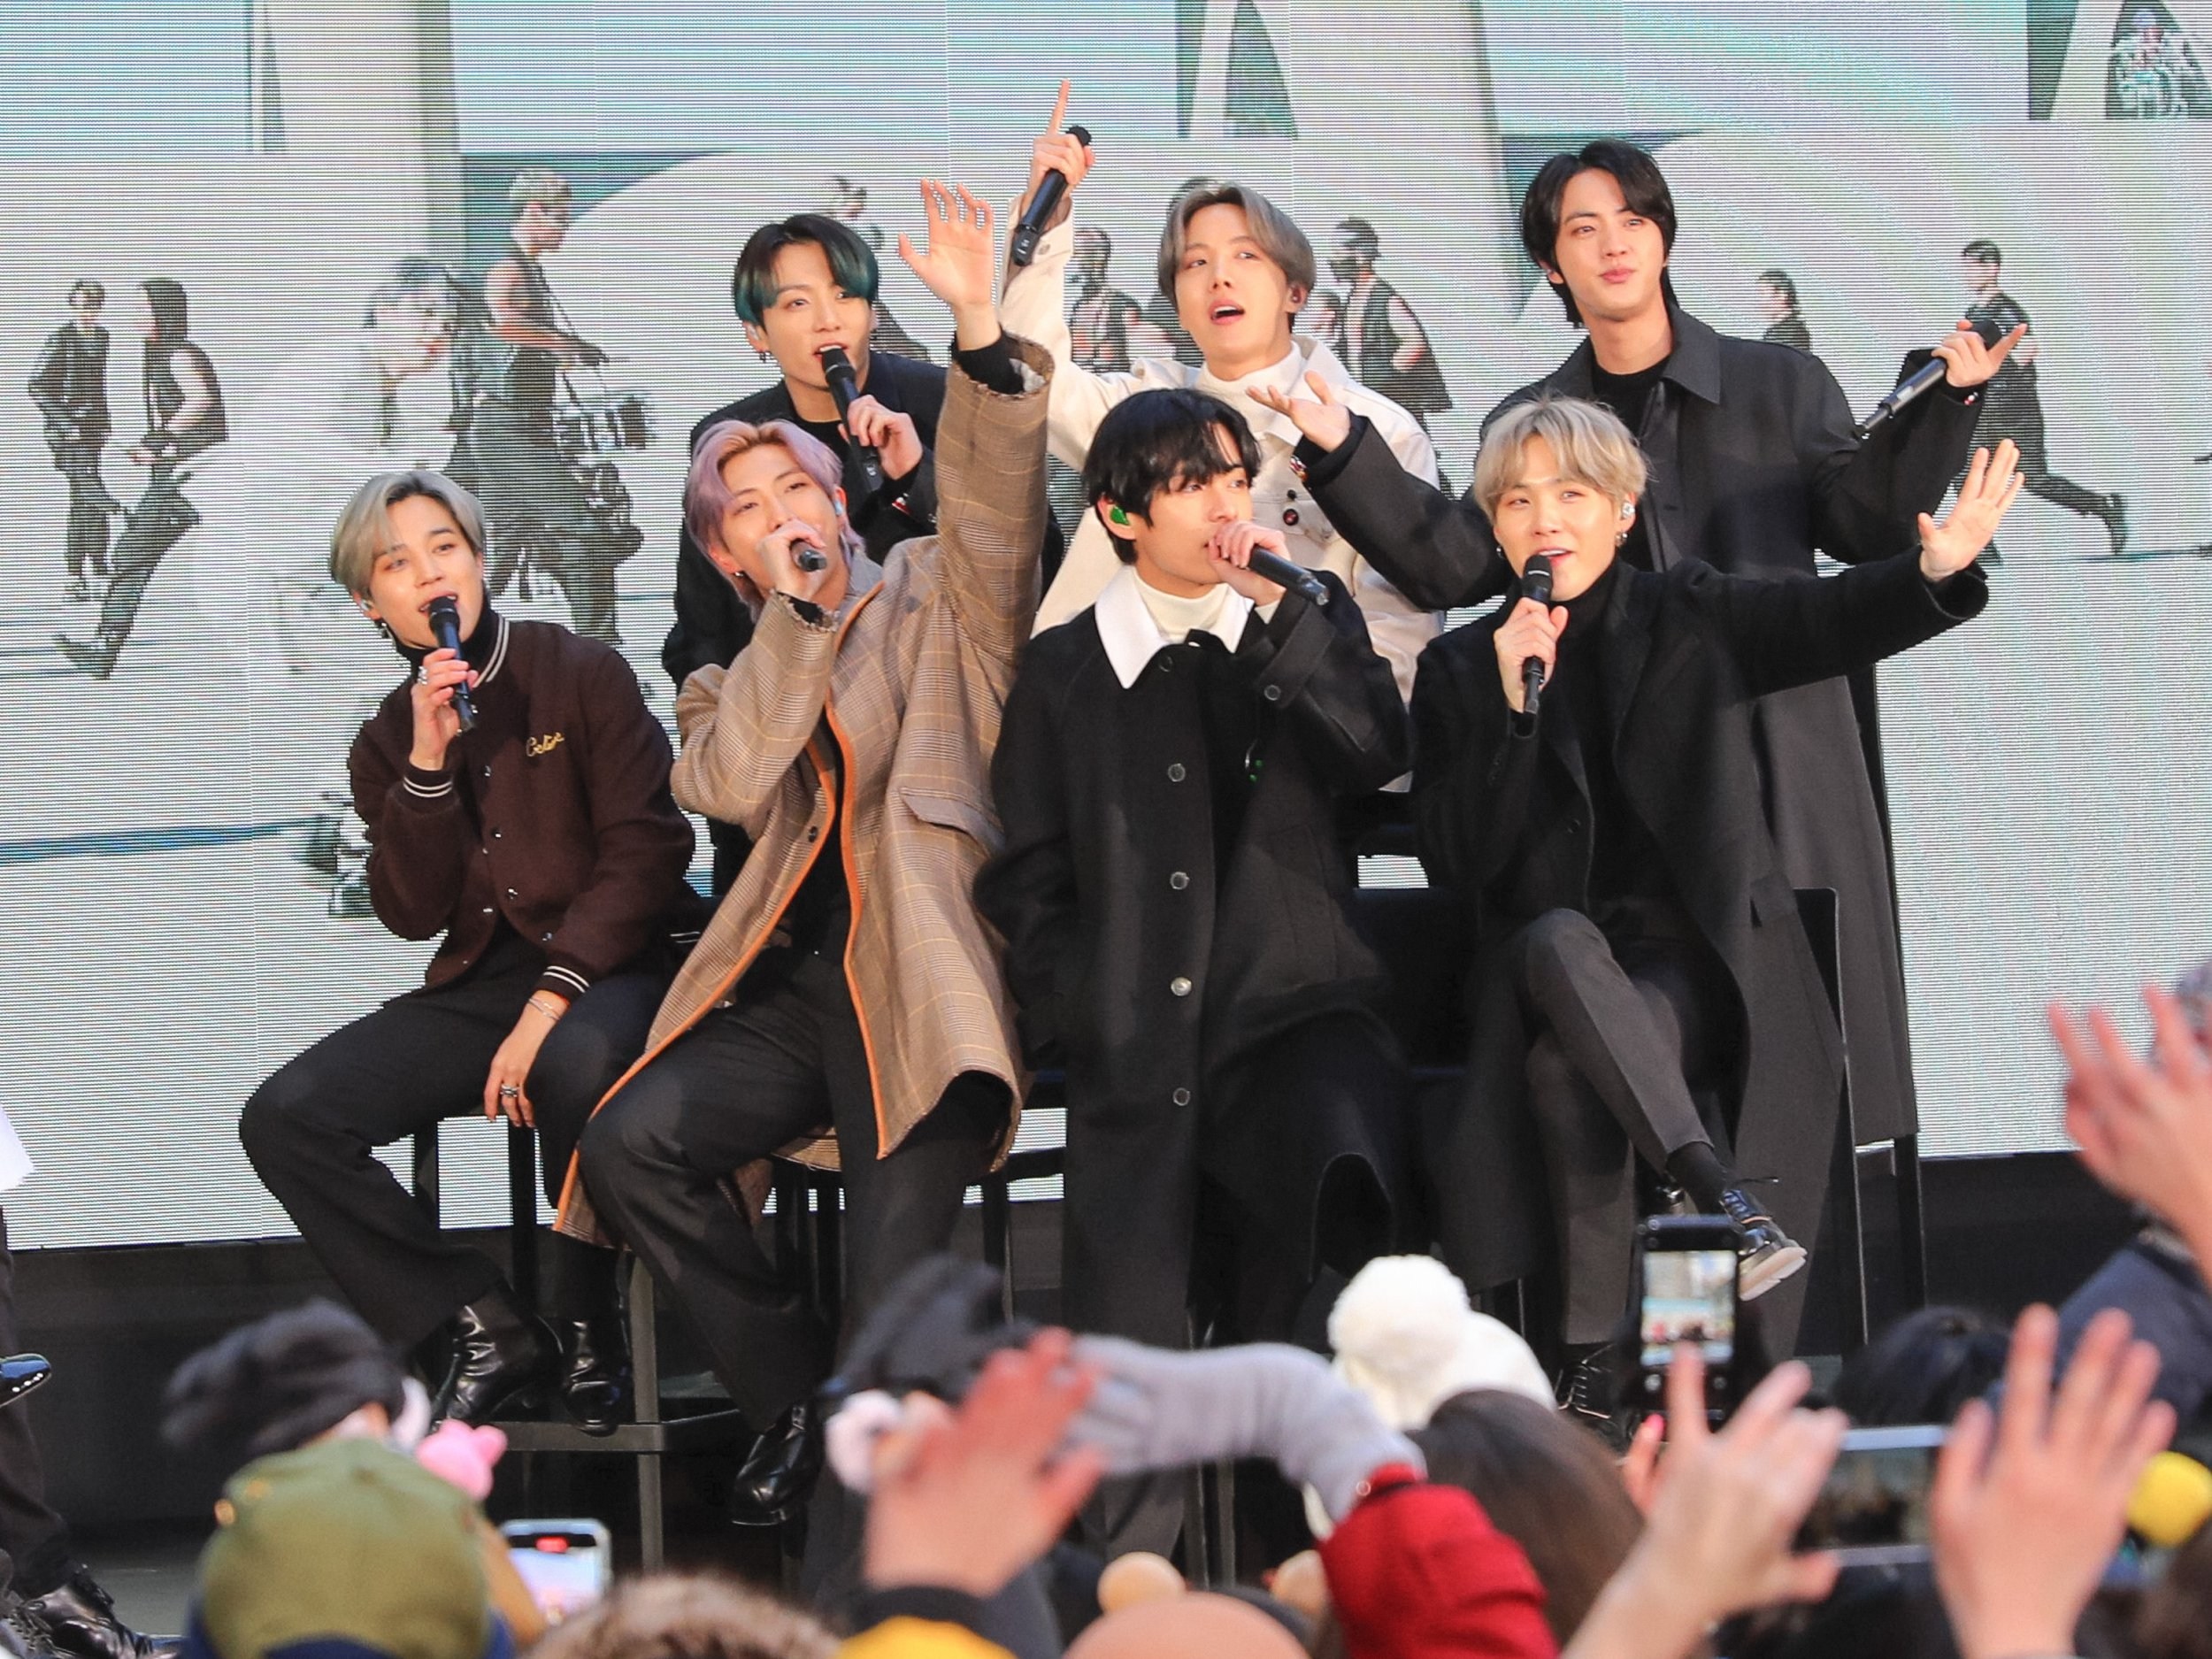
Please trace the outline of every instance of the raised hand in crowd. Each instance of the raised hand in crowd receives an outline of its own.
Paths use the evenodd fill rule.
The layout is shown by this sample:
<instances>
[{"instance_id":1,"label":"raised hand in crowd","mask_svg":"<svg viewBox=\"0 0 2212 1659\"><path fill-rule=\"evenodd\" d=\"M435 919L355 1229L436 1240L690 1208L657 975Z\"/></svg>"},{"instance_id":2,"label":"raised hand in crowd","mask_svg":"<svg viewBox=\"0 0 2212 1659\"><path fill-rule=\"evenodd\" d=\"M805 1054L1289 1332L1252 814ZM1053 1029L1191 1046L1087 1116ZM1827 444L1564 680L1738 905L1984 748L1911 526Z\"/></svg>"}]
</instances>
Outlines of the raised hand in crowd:
<instances>
[{"instance_id":1,"label":"raised hand in crowd","mask_svg":"<svg viewBox=\"0 0 2212 1659\"><path fill-rule=\"evenodd\" d=\"M919 185L926 219L925 249L918 252L908 234L900 234L898 253L926 287L949 307L955 318L956 347L966 351L989 346L1001 334L995 303L995 283L992 210L965 188L925 179Z\"/></svg>"},{"instance_id":2,"label":"raised hand in crowd","mask_svg":"<svg viewBox=\"0 0 2212 1659\"><path fill-rule=\"evenodd\" d=\"M992 1355L957 1409L924 1395L909 1395L904 1423L877 1442L866 1528L864 1576L872 1589L936 1586L988 1599L1050 1548L1095 1486L1107 1462L1095 1448L1063 1448L1070 1425L1092 1398L1095 1381L1090 1369L1070 1362L1071 1338L1065 1331L1048 1330L1022 1348Z\"/></svg>"},{"instance_id":3,"label":"raised hand in crowd","mask_svg":"<svg viewBox=\"0 0 2212 1659\"><path fill-rule=\"evenodd\" d=\"M1977 449L1951 511L1940 525L1929 513L1919 514L1920 569L1928 581L1939 581L1965 569L1985 548L2025 483L2018 470L2019 449L2009 437L1999 442L1994 452Z\"/></svg>"},{"instance_id":4,"label":"raised hand in crowd","mask_svg":"<svg viewBox=\"0 0 2212 1659\"><path fill-rule=\"evenodd\" d=\"M2107 1012L2093 1007L2080 1021L2055 1002L2047 1010L2051 1026L2067 1062L2065 1125L2085 1164L2108 1188L2155 1213L2186 1240L2201 1270L2212 1261L2212 1062L2180 1002L2165 989L2146 987L2155 1033L2154 1059L2147 1061L2132 1051Z\"/></svg>"},{"instance_id":5,"label":"raised hand in crowd","mask_svg":"<svg viewBox=\"0 0 2212 1659\"><path fill-rule=\"evenodd\" d=\"M1017 217L1027 208L1047 171L1059 171L1068 180L1068 192L1050 219L1051 226L1064 221L1071 210L1071 195L1090 170L1094 159L1090 147L1063 130L1071 93L1071 82L1062 81L1048 129L1033 142L1028 181L1016 208Z\"/></svg>"},{"instance_id":6,"label":"raised hand in crowd","mask_svg":"<svg viewBox=\"0 0 2212 1659\"><path fill-rule=\"evenodd\" d=\"M1290 419L1303 437L1325 451L1333 451L1344 442L1351 432L1352 411L1337 400L1331 388L1318 373L1310 372L1304 378L1306 386L1314 393L1313 398L1299 397L1272 387L1256 386L1248 388L1248 396L1263 406Z\"/></svg>"},{"instance_id":7,"label":"raised hand in crowd","mask_svg":"<svg viewBox=\"0 0 2212 1659\"><path fill-rule=\"evenodd\" d=\"M1839 1568L1832 1555L1793 1554L1791 1542L1833 1463L1846 1425L1841 1413L1800 1409L1811 1381L1808 1369L1794 1361L1777 1368L1745 1400L1732 1419L1717 1434L1706 1427L1702 1359L1694 1346L1678 1347L1667 1384L1667 1448L1655 1475L1644 1481L1647 1530L1565 1650L1566 1659L1656 1659L1689 1653L1713 1623L1734 1614L1783 1601L1818 1600L1829 1594Z\"/></svg>"},{"instance_id":8,"label":"raised hand in crowd","mask_svg":"<svg viewBox=\"0 0 2212 1659\"><path fill-rule=\"evenodd\" d=\"M2000 1411L1978 1400L1963 1409L1938 1461L1930 1502L1935 1578L1964 1659L2006 1659L2072 1652L2075 1625L2124 1533L2127 1502L2147 1461L2173 1434L2172 1408L2147 1401L2160 1365L2157 1352L2148 1343L2132 1342L2127 1317L2109 1310L2093 1319L2055 1394L2052 1385L2059 1320L2047 1307L2027 1309L2016 1325Z\"/></svg>"},{"instance_id":9,"label":"raised hand in crowd","mask_svg":"<svg viewBox=\"0 0 2212 1659\"><path fill-rule=\"evenodd\" d=\"M1934 356L1945 362L1947 383L1964 389L1978 387L1991 380L2027 334L2028 326L2024 323L2016 326L1993 346L1987 344L1970 323L1962 318L1955 326L1954 332L1934 349Z\"/></svg>"}]
</instances>

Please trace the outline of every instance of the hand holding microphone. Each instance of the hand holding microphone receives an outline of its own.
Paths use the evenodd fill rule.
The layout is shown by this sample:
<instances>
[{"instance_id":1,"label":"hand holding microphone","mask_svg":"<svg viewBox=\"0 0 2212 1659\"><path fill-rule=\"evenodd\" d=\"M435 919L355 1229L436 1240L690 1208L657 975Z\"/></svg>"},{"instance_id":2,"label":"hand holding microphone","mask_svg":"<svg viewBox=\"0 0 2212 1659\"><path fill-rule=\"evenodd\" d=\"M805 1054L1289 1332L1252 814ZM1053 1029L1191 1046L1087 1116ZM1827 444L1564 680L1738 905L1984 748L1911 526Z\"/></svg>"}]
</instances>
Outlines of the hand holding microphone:
<instances>
[{"instance_id":1,"label":"hand holding microphone","mask_svg":"<svg viewBox=\"0 0 2212 1659\"><path fill-rule=\"evenodd\" d=\"M1993 378L2028 331L2024 323L1996 341L1986 340L1971 324L1962 319L1952 334L1933 349L1928 359L1906 375L1854 429L1854 435L1863 441L1902 409L1945 380L1963 389L1979 387Z\"/></svg>"},{"instance_id":2,"label":"hand holding microphone","mask_svg":"<svg viewBox=\"0 0 2212 1659\"><path fill-rule=\"evenodd\" d=\"M458 659L462 649L457 603L451 595L441 595L431 601L426 616L440 649L454 653ZM478 721L466 675L454 681L450 705L463 733L473 729Z\"/></svg>"},{"instance_id":3,"label":"hand holding microphone","mask_svg":"<svg viewBox=\"0 0 2212 1659\"><path fill-rule=\"evenodd\" d=\"M1091 164L1087 153L1092 135L1079 124L1061 131L1070 95L1070 84L1064 80L1047 133L1037 140L1033 148L1032 180L1028 200L1010 236L1009 262L1016 268L1032 265L1041 236L1055 221L1066 197L1086 174Z\"/></svg>"},{"instance_id":4,"label":"hand holding microphone","mask_svg":"<svg viewBox=\"0 0 2212 1659\"><path fill-rule=\"evenodd\" d=\"M1294 590L1317 607L1329 603L1328 590L1312 573L1289 558L1285 551L1286 544L1281 534L1246 521L1225 526L1215 533L1207 548L1211 557L1230 568L1224 577L1235 589L1260 603L1270 603L1280 595L1265 592L1264 583L1279 589Z\"/></svg>"},{"instance_id":5,"label":"hand holding microphone","mask_svg":"<svg viewBox=\"0 0 2212 1659\"><path fill-rule=\"evenodd\" d=\"M864 475L865 493L872 496L883 482L884 467L877 448L862 441L853 430L849 419L851 408L861 396L856 370L848 353L839 345L824 346L818 354L841 421L846 421L848 435Z\"/></svg>"},{"instance_id":6,"label":"hand holding microphone","mask_svg":"<svg viewBox=\"0 0 2212 1659\"><path fill-rule=\"evenodd\" d=\"M1539 713L1541 691L1555 662L1557 641L1568 617L1564 608L1551 607L1552 570L1548 556L1534 555L1530 557L1521 577L1520 592L1511 612L1495 636L1495 649L1508 703L1514 711L1534 719Z\"/></svg>"}]
</instances>

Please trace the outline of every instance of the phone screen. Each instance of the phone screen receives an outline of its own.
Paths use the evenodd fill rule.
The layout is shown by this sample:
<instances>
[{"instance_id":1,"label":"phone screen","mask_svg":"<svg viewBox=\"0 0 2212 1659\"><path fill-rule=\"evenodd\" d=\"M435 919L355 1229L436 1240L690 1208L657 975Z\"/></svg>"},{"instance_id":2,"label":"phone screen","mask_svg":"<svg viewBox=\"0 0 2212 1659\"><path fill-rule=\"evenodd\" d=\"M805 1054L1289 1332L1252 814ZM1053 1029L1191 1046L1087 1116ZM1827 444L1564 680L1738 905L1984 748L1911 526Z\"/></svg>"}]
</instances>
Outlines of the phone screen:
<instances>
[{"instance_id":1,"label":"phone screen","mask_svg":"<svg viewBox=\"0 0 2212 1659\"><path fill-rule=\"evenodd\" d=\"M515 1569L549 1623L557 1624L595 1604L605 1594L611 1576L611 1554L606 1530L595 1521L513 1522L502 1527Z\"/></svg>"},{"instance_id":2,"label":"phone screen","mask_svg":"<svg viewBox=\"0 0 2212 1659\"><path fill-rule=\"evenodd\" d=\"M1929 1554L1928 1497L1936 1458L1947 1432L1939 1425L1854 1430L1846 1435L1842 1448L1800 1532L1797 1542L1800 1549L1835 1551L1848 1563L1890 1564L1927 1560Z\"/></svg>"},{"instance_id":3,"label":"phone screen","mask_svg":"<svg viewBox=\"0 0 2212 1659\"><path fill-rule=\"evenodd\" d=\"M1675 1345L1687 1340L1700 1345L1709 1373L1725 1370L1734 1360L1738 1255L1732 1248L1657 1248L1647 1247L1642 1255L1643 1284L1640 1317L1640 1364L1647 1374L1665 1371Z\"/></svg>"}]
</instances>

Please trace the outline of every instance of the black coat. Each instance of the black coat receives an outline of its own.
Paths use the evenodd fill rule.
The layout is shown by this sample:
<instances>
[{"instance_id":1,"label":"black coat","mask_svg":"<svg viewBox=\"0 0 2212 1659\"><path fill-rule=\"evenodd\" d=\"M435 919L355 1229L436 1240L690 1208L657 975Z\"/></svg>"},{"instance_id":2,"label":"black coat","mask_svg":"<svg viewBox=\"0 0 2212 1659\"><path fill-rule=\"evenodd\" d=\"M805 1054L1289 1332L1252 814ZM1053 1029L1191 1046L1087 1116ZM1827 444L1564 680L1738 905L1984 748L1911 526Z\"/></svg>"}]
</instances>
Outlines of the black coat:
<instances>
[{"instance_id":1,"label":"black coat","mask_svg":"<svg viewBox=\"0 0 2212 1659\"><path fill-rule=\"evenodd\" d=\"M102 444L114 430L105 381L111 334L104 326L95 326L88 336L71 323L54 331L43 343L28 381L29 395L42 415L47 442L59 455L64 447Z\"/></svg>"},{"instance_id":2,"label":"black coat","mask_svg":"<svg viewBox=\"0 0 2212 1659\"><path fill-rule=\"evenodd\" d=\"M1322 609L1288 594L1268 626L1251 617L1229 671L1248 675L1259 772L1225 869L1217 869L1208 752L1193 658L1218 642L1164 647L1125 690L1109 659L1092 610L1031 641L1010 695L993 766L993 791L1006 839L978 881L978 907L1007 940L1007 967L1032 1059L1056 1048L1066 1064L1071 1112L1144 1136L1157 1129L1163 1156L1185 1129L1194 1098L1203 1118L1223 1074L1276 1035L1315 1018L1349 1014L1372 1020L1379 1044L1390 1041L1376 1008L1386 987L1379 962L1354 932L1347 908L1351 877L1334 833L1336 799L1368 794L1405 770L1408 727L1388 664L1371 649L1360 612L1332 574L1320 573L1333 602ZM1207 1121L1204 1163L1256 1210L1297 1233L1310 1229L1311 1183L1283 1164L1311 1148L1271 1156L1268 1124ZM1394 1191L1395 1170L1377 1172Z\"/></svg>"},{"instance_id":3,"label":"black coat","mask_svg":"<svg viewBox=\"0 0 2212 1659\"><path fill-rule=\"evenodd\" d=\"M1753 700L1870 664L1971 618L1987 601L1986 583L1976 569L1932 590L1909 554L1816 582L1730 579L1693 561L1660 573L1623 570L1597 632L1619 787L1659 844L1681 902L1732 976L1744 1011L1732 1136L1739 1170L1779 1183L1763 1191L1786 1230L1808 1243L1818 1235L1842 1066L1841 1041L1795 904L1792 879L1766 823ZM1423 654L1413 704L1417 747L1413 795L1421 855L1427 871L1471 908L1478 946L1469 995L1474 1036L1463 1097L1428 1130L1428 1169L1437 1190L1445 1260L1472 1287L1486 1287L1534 1271L1551 1254L1542 1168L1525 1102L1524 1064L1529 1047L1506 946L1521 927L1551 909L1587 910L1591 812L1571 722L1547 714L1529 734L1507 706L1494 650L1502 612L1442 636Z\"/></svg>"},{"instance_id":4,"label":"black coat","mask_svg":"<svg viewBox=\"0 0 2212 1659\"><path fill-rule=\"evenodd\" d=\"M1921 399L1863 443L1852 437L1852 414L1832 374L1819 360L1786 347L1724 336L1678 309L1672 313L1676 345L1638 436L1652 470L1640 515L1658 569L1694 558L1733 575L1801 578L1816 574L1816 549L1847 565L1883 559L1916 545L1916 514L1934 509L1970 455L1980 399L1939 392ZM1837 889L1854 1101L1862 1141L1912 1132L1917 1125L1883 816L1878 809L1879 753L1870 679L1863 681L1856 710L1851 687L1840 680L1801 686L1763 699L1752 717L1771 827L1792 885ZM1316 501L1352 544L1417 604L1440 609L1479 603L1504 591L1511 578L1479 506L1453 500L1399 468L1386 449L1356 422L1353 439L1331 454L1300 446ZM1554 373L1509 396L1487 418L1544 391L1591 399L1594 355L1586 339Z\"/></svg>"}]
</instances>

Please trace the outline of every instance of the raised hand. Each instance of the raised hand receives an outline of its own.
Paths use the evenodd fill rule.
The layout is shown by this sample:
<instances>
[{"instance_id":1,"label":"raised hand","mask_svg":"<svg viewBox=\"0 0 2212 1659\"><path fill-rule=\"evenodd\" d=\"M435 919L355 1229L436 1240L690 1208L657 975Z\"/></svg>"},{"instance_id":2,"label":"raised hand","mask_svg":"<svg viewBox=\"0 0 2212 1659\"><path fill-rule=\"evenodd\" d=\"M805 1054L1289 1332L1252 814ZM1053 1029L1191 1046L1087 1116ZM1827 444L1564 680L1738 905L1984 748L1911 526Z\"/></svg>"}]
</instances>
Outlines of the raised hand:
<instances>
[{"instance_id":1,"label":"raised hand","mask_svg":"<svg viewBox=\"0 0 2212 1659\"><path fill-rule=\"evenodd\" d=\"M2055 1394L2052 1385L2059 1321L2047 1307L2031 1307L2017 1322L2008 1363L2001 1414L1978 1399L1963 1409L1939 1459L1930 1498L1935 1578L1964 1659L2004 1659L2072 1651L2075 1625L2124 1532L2126 1504L2145 1464L2171 1438L2176 1419L2170 1405L2147 1402L2158 1374L2160 1356L2148 1343L2132 1342L2127 1316L2108 1309L2091 1321Z\"/></svg>"},{"instance_id":2,"label":"raised hand","mask_svg":"<svg viewBox=\"0 0 2212 1659\"><path fill-rule=\"evenodd\" d=\"M1970 565L1987 545L2025 482L2017 469L2018 448L2009 438L2000 442L1993 456L1986 449L1977 449L1953 509L1940 526L1926 512L1918 516L1921 543L1920 568L1929 581L1940 581Z\"/></svg>"},{"instance_id":3,"label":"raised hand","mask_svg":"<svg viewBox=\"0 0 2212 1659\"><path fill-rule=\"evenodd\" d=\"M1555 671L1558 641L1570 615L1563 606L1548 608L1533 600L1525 598L1517 601L1513 611L1495 635L1495 649L1508 705L1516 713L1525 712L1523 665L1531 656L1542 661L1548 682Z\"/></svg>"},{"instance_id":4,"label":"raised hand","mask_svg":"<svg viewBox=\"0 0 2212 1659\"><path fill-rule=\"evenodd\" d=\"M1934 355L1946 363L1945 379L1949 384L1964 388L1979 386L1991 380L2027 334L2027 324L2018 325L1993 346L1988 346L1970 324L1961 319L1952 334L1935 349Z\"/></svg>"},{"instance_id":5,"label":"raised hand","mask_svg":"<svg viewBox=\"0 0 2212 1659\"><path fill-rule=\"evenodd\" d=\"M1257 605L1267 605L1281 599L1285 591L1279 585L1256 574L1248 568L1253 551L1256 547L1288 558L1286 541L1281 534L1246 520L1221 526L1209 541L1207 550L1216 570L1226 584Z\"/></svg>"},{"instance_id":6,"label":"raised hand","mask_svg":"<svg viewBox=\"0 0 2212 1659\"><path fill-rule=\"evenodd\" d=\"M1303 378L1315 395L1312 399L1294 398L1270 386L1248 388L1248 396L1271 410L1289 419L1304 437L1324 450L1333 451L1346 441L1351 430L1351 411L1336 400L1330 387L1317 373L1310 372Z\"/></svg>"},{"instance_id":7,"label":"raised hand","mask_svg":"<svg viewBox=\"0 0 2212 1659\"><path fill-rule=\"evenodd\" d=\"M1071 88L1069 81L1062 81L1053 113L1046 131L1034 141L1027 185L1017 206L1017 217L1026 209L1046 172L1058 170L1068 180L1068 193L1054 213L1050 224L1056 225L1065 220L1071 210L1072 194L1094 164L1090 148L1062 130Z\"/></svg>"},{"instance_id":8,"label":"raised hand","mask_svg":"<svg viewBox=\"0 0 2212 1659\"><path fill-rule=\"evenodd\" d=\"M919 185L926 219L926 250L918 253L908 235L899 234L897 251L918 279L953 311L960 349L974 349L989 344L1000 333L995 312L992 211L965 188L925 179Z\"/></svg>"}]
</instances>

